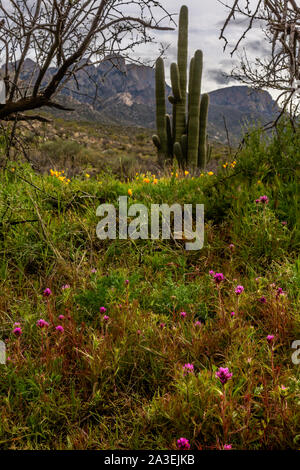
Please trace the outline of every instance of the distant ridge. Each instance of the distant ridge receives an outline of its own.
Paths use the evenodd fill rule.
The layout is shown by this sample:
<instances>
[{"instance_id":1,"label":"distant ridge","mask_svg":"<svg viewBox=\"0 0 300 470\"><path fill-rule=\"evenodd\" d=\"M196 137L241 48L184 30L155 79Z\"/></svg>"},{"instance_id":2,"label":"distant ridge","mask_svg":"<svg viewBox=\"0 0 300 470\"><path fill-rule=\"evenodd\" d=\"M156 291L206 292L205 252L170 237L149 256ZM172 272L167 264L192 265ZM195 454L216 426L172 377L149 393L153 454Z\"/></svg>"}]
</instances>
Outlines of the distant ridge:
<instances>
[{"instance_id":1,"label":"distant ridge","mask_svg":"<svg viewBox=\"0 0 300 470\"><path fill-rule=\"evenodd\" d=\"M89 65L86 71L82 70L77 73L78 91L74 80L68 83L68 87L63 90L59 100L70 105L74 108L74 112L51 111L51 113L69 120L80 120L140 127L155 128L155 72L153 68L146 66L126 63L124 57L107 57L99 66ZM274 119L279 114L279 108L268 92L252 89L246 86L232 86L210 92L210 103L208 133L210 137L222 143L226 141L225 120L232 143L237 142L241 137L244 127L256 123L266 124ZM31 70L37 69L36 64L28 58L22 78L27 80ZM48 71L47 78L54 73L56 69L52 68ZM166 97L171 93L171 89L166 84ZM171 107L168 103L168 113L173 112ZM97 98L95 98L95 83L97 87Z\"/></svg>"}]
</instances>

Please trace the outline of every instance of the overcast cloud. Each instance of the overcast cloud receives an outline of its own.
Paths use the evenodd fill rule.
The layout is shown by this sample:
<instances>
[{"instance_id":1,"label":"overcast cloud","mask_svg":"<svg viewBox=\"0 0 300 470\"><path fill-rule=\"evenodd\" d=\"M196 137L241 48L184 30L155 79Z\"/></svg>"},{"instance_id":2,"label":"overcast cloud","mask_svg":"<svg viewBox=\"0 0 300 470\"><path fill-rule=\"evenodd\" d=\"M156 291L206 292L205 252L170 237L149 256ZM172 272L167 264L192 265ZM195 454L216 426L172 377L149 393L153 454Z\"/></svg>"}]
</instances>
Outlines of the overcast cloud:
<instances>
[{"instance_id":1,"label":"overcast cloud","mask_svg":"<svg viewBox=\"0 0 300 470\"><path fill-rule=\"evenodd\" d=\"M189 7L189 55L192 56L196 49L202 49L204 54L204 74L203 87L205 92L231 85L239 83L226 80L223 74L230 72L238 58L236 54L231 60L230 49L223 52L224 41L219 40L221 28L229 11L225 7L216 0L172 0L161 0L161 4L171 13L178 13L182 5L185 4ZM254 30L249 32L247 39L243 41L242 45L246 50L248 55L252 58L266 54L267 50L264 38L258 25ZM177 31L170 32L154 32L156 40L171 45L166 54L166 71L167 81L169 81L169 66L172 61L176 60L177 48ZM159 54L159 45L149 44L139 48L139 55L145 59L154 60ZM231 40L237 39L245 24L245 19L237 21L237 23L228 30L227 35ZM228 0L228 4L232 4L232 0Z\"/></svg>"}]
</instances>

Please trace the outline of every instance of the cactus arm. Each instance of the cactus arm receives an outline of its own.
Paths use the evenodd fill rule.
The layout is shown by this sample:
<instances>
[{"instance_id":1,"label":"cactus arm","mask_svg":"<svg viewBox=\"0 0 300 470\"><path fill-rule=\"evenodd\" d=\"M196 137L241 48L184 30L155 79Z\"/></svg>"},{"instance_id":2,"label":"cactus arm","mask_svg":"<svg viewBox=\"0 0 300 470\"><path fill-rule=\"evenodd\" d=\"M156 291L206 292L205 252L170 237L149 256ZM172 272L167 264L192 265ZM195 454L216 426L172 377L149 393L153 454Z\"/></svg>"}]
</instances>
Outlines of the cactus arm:
<instances>
[{"instance_id":1,"label":"cactus arm","mask_svg":"<svg viewBox=\"0 0 300 470\"><path fill-rule=\"evenodd\" d=\"M207 162L207 124L208 116L209 98L209 94L203 94L202 99L201 97L200 112L199 137L199 145L198 162L198 166L203 169L205 169Z\"/></svg>"},{"instance_id":2,"label":"cactus arm","mask_svg":"<svg viewBox=\"0 0 300 470\"><path fill-rule=\"evenodd\" d=\"M156 113L157 133L160 140L160 148L158 153L159 161L163 161L166 157L167 153L167 143L166 120L166 111L165 88L165 77L164 62L162 58L158 58L156 62L155 76L156 86Z\"/></svg>"},{"instance_id":3,"label":"cactus arm","mask_svg":"<svg viewBox=\"0 0 300 470\"><path fill-rule=\"evenodd\" d=\"M169 116L167 113L166 118L166 129L167 135L168 151L168 155L171 159L173 155L173 141L172 130L170 114Z\"/></svg>"},{"instance_id":4,"label":"cactus arm","mask_svg":"<svg viewBox=\"0 0 300 470\"><path fill-rule=\"evenodd\" d=\"M183 160L184 166L185 166L187 159L187 155L188 141L187 134L183 134L181 137L181 145L183 156Z\"/></svg>"},{"instance_id":5,"label":"cactus arm","mask_svg":"<svg viewBox=\"0 0 300 470\"><path fill-rule=\"evenodd\" d=\"M194 61L194 57L193 57L190 62L189 80L188 97L188 117L190 114L190 107L191 99L192 87L193 69Z\"/></svg>"},{"instance_id":6,"label":"cactus arm","mask_svg":"<svg viewBox=\"0 0 300 470\"><path fill-rule=\"evenodd\" d=\"M211 146L208 142L207 145L207 165L210 162L212 154L212 144Z\"/></svg>"},{"instance_id":7,"label":"cactus arm","mask_svg":"<svg viewBox=\"0 0 300 470\"><path fill-rule=\"evenodd\" d=\"M198 161L199 132L200 110L200 102L201 84L203 64L203 54L201 50L196 50L193 66L193 72L191 88L190 105L190 111L188 129L188 163L190 166L197 167Z\"/></svg>"},{"instance_id":8,"label":"cactus arm","mask_svg":"<svg viewBox=\"0 0 300 470\"><path fill-rule=\"evenodd\" d=\"M153 135L152 138L153 142L157 149L158 150L162 149L161 148L161 145L160 140L158 136L159 135Z\"/></svg>"},{"instance_id":9,"label":"cactus arm","mask_svg":"<svg viewBox=\"0 0 300 470\"><path fill-rule=\"evenodd\" d=\"M177 107L175 101L172 108L172 130L173 138L173 142L175 141L176 131L176 115Z\"/></svg>"},{"instance_id":10,"label":"cactus arm","mask_svg":"<svg viewBox=\"0 0 300 470\"><path fill-rule=\"evenodd\" d=\"M173 131L174 141L176 140L177 128L178 127L177 116L178 112L179 104L180 103L182 98L181 93L180 86L179 69L177 64L172 62L170 70L171 74L171 81L173 93L172 100L168 100L173 103L173 112L172 110L173 118Z\"/></svg>"},{"instance_id":11,"label":"cactus arm","mask_svg":"<svg viewBox=\"0 0 300 470\"><path fill-rule=\"evenodd\" d=\"M179 142L175 142L174 144L173 151L179 165L180 166L182 166L183 159L183 157L184 159L182 150L181 145Z\"/></svg>"},{"instance_id":12,"label":"cactus arm","mask_svg":"<svg viewBox=\"0 0 300 470\"><path fill-rule=\"evenodd\" d=\"M176 63L172 63L171 65L170 72L172 88L175 101L175 103L181 102L182 98L180 86L180 82L179 71L178 65Z\"/></svg>"}]
</instances>

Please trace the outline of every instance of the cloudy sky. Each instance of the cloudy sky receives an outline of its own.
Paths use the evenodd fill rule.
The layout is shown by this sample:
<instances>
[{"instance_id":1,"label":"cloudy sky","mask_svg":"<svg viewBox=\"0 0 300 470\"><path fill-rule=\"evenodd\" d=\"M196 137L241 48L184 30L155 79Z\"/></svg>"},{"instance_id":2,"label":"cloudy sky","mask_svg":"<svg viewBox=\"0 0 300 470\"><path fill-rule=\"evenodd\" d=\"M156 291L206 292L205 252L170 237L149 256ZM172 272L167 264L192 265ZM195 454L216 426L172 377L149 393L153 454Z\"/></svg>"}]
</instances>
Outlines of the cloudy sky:
<instances>
[{"instance_id":1,"label":"cloudy sky","mask_svg":"<svg viewBox=\"0 0 300 470\"><path fill-rule=\"evenodd\" d=\"M238 55L234 55L233 60L230 55L230 49L223 52L224 41L219 40L221 28L228 14L228 10L220 3L216 0L183 0L161 0L161 4L171 13L178 13L182 5L185 4L189 7L189 53L191 57L196 49L202 49L204 54L204 78L203 87L205 92L224 87L229 85L238 84L237 82L229 82L223 77L223 72L230 72L234 65L234 61L238 61ZM253 59L266 51L266 47L260 28L256 27L248 35L246 40L241 43L246 50L248 55ZM171 45L166 54L166 68L167 82L169 77L169 66L171 62L176 60L177 48L177 31L155 33L156 40ZM159 53L159 45L150 44L139 48L139 54L145 59L154 59ZM240 21L236 25L231 27L227 32L228 37L232 40L239 37L239 34L245 25L245 21ZM233 4L232 0L228 0L227 4Z\"/></svg>"}]
</instances>

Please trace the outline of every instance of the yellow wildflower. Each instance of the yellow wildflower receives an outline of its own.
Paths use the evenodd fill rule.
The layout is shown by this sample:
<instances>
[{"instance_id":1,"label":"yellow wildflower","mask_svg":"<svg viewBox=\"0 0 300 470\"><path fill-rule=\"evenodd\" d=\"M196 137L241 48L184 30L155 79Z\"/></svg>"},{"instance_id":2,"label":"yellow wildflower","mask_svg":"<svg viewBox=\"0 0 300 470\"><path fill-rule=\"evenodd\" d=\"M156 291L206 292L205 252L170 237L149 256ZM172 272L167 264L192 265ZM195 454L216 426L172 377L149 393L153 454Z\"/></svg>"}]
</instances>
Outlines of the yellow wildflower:
<instances>
[{"instance_id":1,"label":"yellow wildflower","mask_svg":"<svg viewBox=\"0 0 300 470\"><path fill-rule=\"evenodd\" d=\"M215 175L213 174L215 173L211 171L207 173L209 176Z\"/></svg>"},{"instance_id":2,"label":"yellow wildflower","mask_svg":"<svg viewBox=\"0 0 300 470\"><path fill-rule=\"evenodd\" d=\"M86 178L90 178L90 174L86 173L85 176Z\"/></svg>"},{"instance_id":3,"label":"yellow wildflower","mask_svg":"<svg viewBox=\"0 0 300 470\"><path fill-rule=\"evenodd\" d=\"M186 171L184 173L186 177L189 173L189 171Z\"/></svg>"},{"instance_id":4,"label":"yellow wildflower","mask_svg":"<svg viewBox=\"0 0 300 470\"><path fill-rule=\"evenodd\" d=\"M134 194L133 193L131 189L128 189L128 194L130 197Z\"/></svg>"}]
</instances>

